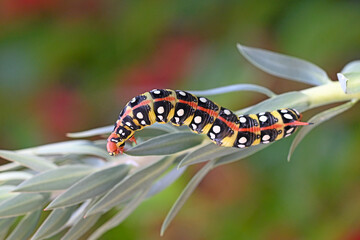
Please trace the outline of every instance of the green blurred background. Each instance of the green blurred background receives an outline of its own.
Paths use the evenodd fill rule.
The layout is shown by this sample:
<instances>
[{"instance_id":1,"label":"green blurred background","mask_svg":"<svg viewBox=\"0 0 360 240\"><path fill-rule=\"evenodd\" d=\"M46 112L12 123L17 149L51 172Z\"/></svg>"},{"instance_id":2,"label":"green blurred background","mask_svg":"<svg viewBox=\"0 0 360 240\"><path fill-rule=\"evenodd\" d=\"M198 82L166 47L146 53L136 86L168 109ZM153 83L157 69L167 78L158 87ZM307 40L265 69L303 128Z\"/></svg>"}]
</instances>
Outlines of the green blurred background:
<instances>
[{"instance_id":1,"label":"green blurred background","mask_svg":"<svg viewBox=\"0 0 360 240\"><path fill-rule=\"evenodd\" d=\"M333 79L345 64L360 57L360 1L313 1L259 0L227 1L219 0L197 1L124 1L76 0L72 1L46 0L0 0L0 149L18 149L66 139L65 133L84 130L113 123L124 104L135 95L156 88L198 90L238 83L256 83L267 87L278 93L305 88L309 86L269 76L247 63L236 50L236 43L268 49L308 60L324 68ZM162 239L352 239L360 239L360 127L360 110L358 106L315 129L297 148L291 163L285 161L292 138L281 141L248 159L215 169L207 176L181 211ZM162 220L187 182L200 166L195 166L173 185L144 204L120 226L108 232L102 239L158 239ZM218 103L235 110L254 104L264 99L262 95L251 93L232 93L211 98ZM317 111L304 114L306 120Z\"/></svg>"}]
</instances>

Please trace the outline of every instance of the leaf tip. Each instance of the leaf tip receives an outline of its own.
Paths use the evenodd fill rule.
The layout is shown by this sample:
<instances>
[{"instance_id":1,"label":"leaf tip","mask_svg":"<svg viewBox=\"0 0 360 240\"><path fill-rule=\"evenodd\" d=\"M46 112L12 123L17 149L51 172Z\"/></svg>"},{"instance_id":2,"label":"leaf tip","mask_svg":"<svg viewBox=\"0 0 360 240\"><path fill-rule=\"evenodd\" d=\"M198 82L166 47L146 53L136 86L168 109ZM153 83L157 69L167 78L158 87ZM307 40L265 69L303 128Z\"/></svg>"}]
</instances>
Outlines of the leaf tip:
<instances>
[{"instance_id":1,"label":"leaf tip","mask_svg":"<svg viewBox=\"0 0 360 240\"><path fill-rule=\"evenodd\" d=\"M21 188L17 187L14 189L10 191L13 192L22 192L23 189L20 187Z\"/></svg>"},{"instance_id":2,"label":"leaf tip","mask_svg":"<svg viewBox=\"0 0 360 240\"><path fill-rule=\"evenodd\" d=\"M54 209L54 205L51 203L46 207L45 206L44 211L54 210L52 209ZM55 207L56 209L56 206Z\"/></svg>"},{"instance_id":3,"label":"leaf tip","mask_svg":"<svg viewBox=\"0 0 360 240\"><path fill-rule=\"evenodd\" d=\"M237 43L236 46L239 51L242 52L244 47L239 43Z\"/></svg>"},{"instance_id":4,"label":"leaf tip","mask_svg":"<svg viewBox=\"0 0 360 240\"><path fill-rule=\"evenodd\" d=\"M73 134L74 133L66 133L65 136L71 138L72 138Z\"/></svg>"},{"instance_id":5,"label":"leaf tip","mask_svg":"<svg viewBox=\"0 0 360 240\"><path fill-rule=\"evenodd\" d=\"M161 228L160 233L160 237L163 237L166 229L166 226L163 225Z\"/></svg>"},{"instance_id":6,"label":"leaf tip","mask_svg":"<svg viewBox=\"0 0 360 240\"><path fill-rule=\"evenodd\" d=\"M91 208L84 214L83 219L84 217L84 219L90 216L99 212L100 211L95 210L97 209ZM97 204L93 205L96 206L96 205Z\"/></svg>"},{"instance_id":7,"label":"leaf tip","mask_svg":"<svg viewBox=\"0 0 360 240\"><path fill-rule=\"evenodd\" d=\"M337 77L340 83L340 85L342 89L345 92L343 93L347 93L347 85L348 77L347 79L345 75L341 73L337 73Z\"/></svg>"},{"instance_id":8,"label":"leaf tip","mask_svg":"<svg viewBox=\"0 0 360 240\"><path fill-rule=\"evenodd\" d=\"M184 167L184 166L183 162L180 162L177 166L177 170L178 170L183 167Z\"/></svg>"}]
</instances>

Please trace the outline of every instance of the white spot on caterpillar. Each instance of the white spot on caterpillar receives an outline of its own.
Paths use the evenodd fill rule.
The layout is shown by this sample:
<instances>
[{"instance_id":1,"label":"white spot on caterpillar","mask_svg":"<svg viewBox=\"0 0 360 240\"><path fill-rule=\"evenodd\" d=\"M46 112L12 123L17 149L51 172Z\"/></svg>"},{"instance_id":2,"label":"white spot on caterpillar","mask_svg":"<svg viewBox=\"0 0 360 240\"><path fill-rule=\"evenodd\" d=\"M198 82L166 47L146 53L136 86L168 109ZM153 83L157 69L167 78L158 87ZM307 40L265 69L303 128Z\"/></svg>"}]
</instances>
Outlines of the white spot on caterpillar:
<instances>
[{"instance_id":1,"label":"white spot on caterpillar","mask_svg":"<svg viewBox=\"0 0 360 240\"><path fill-rule=\"evenodd\" d=\"M186 93L182 91L180 91L179 94L183 96L186 96Z\"/></svg>"},{"instance_id":2,"label":"white spot on caterpillar","mask_svg":"<svg viewBox=\"0 0 360 240\"><path fill-rule=\"evenodd\" d=\"M159 94L162 93L158 90L153 90L153 93L155 94Z\"/></svg>"},{"instance_id":3,"label":"white spot on caterpillar","mask_svg":"<svg viewBox=\"0 0 360 240\"><path fill-rule=\"evenodd\" d=\"M215 133L219 133L221 131L221 127L219 125L215 125L214 127L213 125L213 132Z\"/></svg>"},{"instance_id":4,"label":"white spot on caterpillar","mask_svg":"<svg viewBox=\"0 0 360 240\"><path fill-rule=\"evenodd\" d=\"M163 116L159 115L158 116L157 115L158 119L162 121L163 120Z\"/></svg>"},{"instance_id":5,"label":"white spot on caterpillar","mask_svg":"<svg viewBox=\"0 0 360 240\"><path fill-rule=\"evenodd\" d=\"M211 139L215 139L216 135L214 133L210 132L209 134Z\"/></svg>"},{"instance_id":6,"label":"white spot on caterpillar","mask_svg":"<svg viewBox=\"0 0 360 240\"><path fill-rule=\"evenodd\" d=\"M237 141L240 143L246 143L247 142L247 138L246 137L242 137Z\"/></svg>"},{"instance_id":7,"label":"white spot on caterpillar","mask_svg":"<svg viewBox=\"0 0 360 240\"><path fill-rule=\"evenodd\" d=\"M164 113L164 107L162 106L160 106L157 110L158 113L160 114Z\"/></svg>"},{"instance_id":8,"label":"white spot on caterpillar","mask_svg":"<svg viewBox=\"0 0 360 240\"><path fill-rule=\"evenodd\" d=\"M194 122L197 124L201 123L202 118L200 117L202 116L197 116L194 118Z\"/></svg>"},{"instance_id":9,"label":"white spot on caterpillar","mask_svg":"<svg viewBox=\"0 0 360 240\"><path fill-rule=\"evenodd\" d=\"M242 123L244 123L248 120L244 117L240 117L240 122Z\"/></svg>"},{"instance_id":10,"label":"white spot on caterpillar","mask_svg":"<svg viewBox=\"0 0 360 240\"><path fill-rule=\"evenodd\" d=\"M174 117L176 123L180 123L179 122L180 119L178 117Z\"/></svg>"},{"instance_id":11,"label":"white spot on caterpillar","mask_svg":"<svg viewBox=\"0 0 360 240\"><path fill-rule=\"evenodd\" d=\"M146 125L146 124L145 120L142 120L141 123L142 125Z\"/></svg>"},{"instance_id":12,"label":"white spot on caterpillar","mask_svg":"<svg viewBox=\"0 0 360 240\"><path fill-rule=\"evenodd\" d=\"M208 102L207 101L206 98L202 97L200 97L199 100L204 103Z\"/></svg>"},{"instance_id":13,"label":"white spot on caterpillar","mask_svg":"<svg viewBox=\"0 0 360 240\"><path fill-rule=\"evenodd\" d=\"M292 134L286 134L285 137L287 137L291 135Z\"/></svg>"},{"instance_id":14,"label":"white spot on caterpillar","mask_svg":"<svg viewBox=\"0 0 360 240\"><path fill-rule=\"evenodd\" d=\"M194 130L198 127L194 124L191 125L193 129Z\"/></svg>"},{"instance_id":15,"label":"white spot on caterpillar","mask_svg":"<svg viewBox=\"0 0 360 240\"><path fill-rule=\"evenodd\" d=\"M263 122L267 121L268 117L266 116L262 116L258 119L262 122Z\"/></svg>"},{"instance_id":16,"label":"white spot on caterpillar","mask_svg":"<svg viewBox=\"0 0 360 240\"><path fill-rule=\"evenodd\" d=\"M271 143L268 141L264 141L261 143L266 144Z\"/></svg>"},{"instance_id":17,"label":"white spot on caterpillar","mask_svg":"<svg viewBox=\"0 0 360 240\"><path fill-rule=\"evenodd\" d=\"M120 129L119 132L119 134L123 133L123 129Z\"/></svg>"},{"instance_id":18,"label":"white spot on caterpillar","mask_svg":"<svg viewBox=\"0 0 360 240\"><path fill-rule=\"evenodd\" d=\"M262 138L263 141L268 141L270 139L270 135L264 135Z\"/></svg>"},{"instance_id":19,"label":"white spot on caterpillar","mask_svg":"<svg viewBox=\"0 0 360 240\"><path fill-rule=\"evenodd\" d=\"M225 109L224 112L226 115L230 115L232 113L227 109Z\"/></svg>"},{"instance_id":20,"label":"white spot on caterpillar","mask_svg":"<svg viewBox=\"0 0 360 240\"><path fill-rule=\"evenodd\" d=\"M282 111L281 109L281 113L287 113L289 111L287 109L283 109Z\"/></svg>"},{"instance_id":21,"label":"white spot on caterpillar","mask_svg":"<svg viewBox=\"0 0 360 240\"><path fill-rule=\"evenodd\" d=\"M296 109L292 109L296 114L300 116L300 114Z\"/></svg>"},{"instance_id":22,"label":"white spot on caterpillar","mask_svg":"<svg viewBox=\"0 0 360 240\"><path fill-rule=\"evenodd\" d=\"M177 111L177 115L181 117L182 116L184 115L184 109L180 109Z\"/></svg>"},{"instance_id":23,"label":"white spot on caterpillar","mask_svg":"<svg viewBox=\"0 0 360 240\"><path fill-rule=\"evenodd\" d=\"M131 123L130 122L126 122L127 127L128 126L131 126Z\"/></svg>"},{"instance_id":24,"label":"white spot on caterpillar","mask_svg":"<svg viewBox=\"0 0 360 240\"><path fill-rule=\"evenodd\" d=\"M131 101L131 103L134 103L136 100L135 96Z\"/></svg>"},{"instance_id":25,"label":"white spot on caterpillar","mask_svg":"<svg viewBox=\"0 0 360 240\"><path fill-rule=\"evenodd\" d=\"M293 119L293 117L289 114L284 114L283 116L287 119Z\"/></svg>"},{"instance_id":26,"label":"white spot on caterpillar","mask_svg":"<svg viewBox=\"0 0 360 240\"><path fill-rule=\"evenodd\" d=\"M262 112L258 114L260 116L265 115L265 112Z\"/></svg>"},{"instance_id":27,"label":"white spot on caterpillar","mask_svg":"<svg viewBox=\"0 0 360 240\"><path fill-rule=\"evenodd\" d=\"M136 114L137 118L142 119L143 118L143 114L140 112L139 112Z\"/></svg>"},{"instance_id":28,"label":"white spot on caterpillar","mask_svg":"<svg viewBox=\"0 0 360 240\"><path fill-rule=\"evenodd\" d=\"M287 130L286 133L289 134L292 132L293 132L294 128L291 128Z\"/></svg>"},{"instance_id":29,"label":"white spot on caterpillar","mask_svg":"<svg viewBox=\"0 0 360 240\"><path fill-rule=\"evenodd\" d=\"M238 148L245 148L245 145L240 144L236 146L240 147Z\"/></svg>"}]
</instances>

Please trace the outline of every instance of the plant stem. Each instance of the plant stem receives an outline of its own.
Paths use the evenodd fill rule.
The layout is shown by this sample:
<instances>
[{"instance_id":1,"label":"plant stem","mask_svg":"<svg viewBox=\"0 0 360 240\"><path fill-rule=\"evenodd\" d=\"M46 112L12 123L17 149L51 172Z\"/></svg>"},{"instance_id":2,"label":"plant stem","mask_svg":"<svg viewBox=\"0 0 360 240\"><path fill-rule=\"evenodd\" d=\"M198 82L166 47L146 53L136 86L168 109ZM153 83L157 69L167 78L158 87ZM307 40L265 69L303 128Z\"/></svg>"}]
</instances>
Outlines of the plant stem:
<instances>
[{"instance_id":1,"label":"plant stem","mask_svg":"<svg viewBox=\"0 0 360 240\"><path fill-rule=\"evenodd\" d=\"M334 82L319 86L310 88L300 91L302 93L308 96L310 106L309 107L309 108L313 108L333 103L346 101L354 99L360 99L360 93L349 94L345 94L342 89L339 82Z\"/></svg>"}]
</instances>

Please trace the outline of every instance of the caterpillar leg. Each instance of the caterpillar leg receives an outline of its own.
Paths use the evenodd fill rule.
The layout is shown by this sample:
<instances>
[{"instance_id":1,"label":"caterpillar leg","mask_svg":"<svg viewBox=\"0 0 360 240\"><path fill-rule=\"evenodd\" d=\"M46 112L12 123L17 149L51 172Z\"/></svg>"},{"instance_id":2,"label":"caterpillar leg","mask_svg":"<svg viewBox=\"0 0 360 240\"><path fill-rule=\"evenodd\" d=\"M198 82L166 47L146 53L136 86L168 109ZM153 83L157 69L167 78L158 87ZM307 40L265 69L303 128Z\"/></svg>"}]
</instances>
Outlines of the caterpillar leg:
<instances>
[{"instance_id":1,"label":"caterpillar leg","mask_svg":"<svg viewBox=\"0 0 360 240\"><path fill-rule=\"evenodd\" d=\"M122 154L124 153L124 145L123 145L118 148L118 152Z\"/></svg>"},{"instance_id":2,"label":"caterpillar leg","mask_svg":"<svg viewBox=\"0 0 360 240\"><path fill-rule=\"evenodd\" d=\"M134 135L128 140L135 143L136 145L137 143Z\"/></svg>"}]
</instances>

